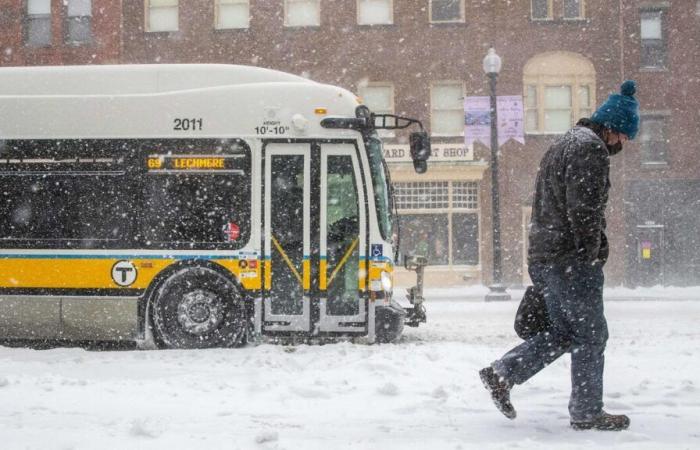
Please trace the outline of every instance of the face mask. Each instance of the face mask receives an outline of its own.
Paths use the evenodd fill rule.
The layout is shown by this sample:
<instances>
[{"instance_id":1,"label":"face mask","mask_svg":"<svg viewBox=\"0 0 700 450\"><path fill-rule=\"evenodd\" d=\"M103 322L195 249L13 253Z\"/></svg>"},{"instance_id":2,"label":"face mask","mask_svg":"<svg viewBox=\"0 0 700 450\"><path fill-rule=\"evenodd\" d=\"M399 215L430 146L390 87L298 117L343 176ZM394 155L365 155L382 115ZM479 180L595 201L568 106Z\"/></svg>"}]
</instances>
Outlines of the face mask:
<instances>
[{"instance_id":1,"label":"face mask","mask_svg":"<svg viewBox=\"0 0 700 450\"><path fill-rule=\"evenodd\" d=\"M608 144L607 146L609 153L611 156L616 154L620 152L623 148L623 146L621 142L617 142L616 144L610 145Z\"/></svg>"}]
</instances>

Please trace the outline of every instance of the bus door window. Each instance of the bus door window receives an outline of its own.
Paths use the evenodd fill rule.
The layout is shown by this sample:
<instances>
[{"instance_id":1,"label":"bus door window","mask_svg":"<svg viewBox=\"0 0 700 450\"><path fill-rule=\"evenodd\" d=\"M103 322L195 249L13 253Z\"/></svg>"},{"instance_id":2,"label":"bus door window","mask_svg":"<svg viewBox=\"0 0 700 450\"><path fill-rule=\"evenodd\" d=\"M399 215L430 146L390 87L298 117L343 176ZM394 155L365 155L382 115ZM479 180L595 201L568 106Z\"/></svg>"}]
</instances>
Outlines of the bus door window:
<instances>
[{"instance_id":1,"label":"bus door window","mask_svg":"<svg viewBox=\"0 0 700 450\"><path fill-rule=\"evenodd\" d=\"M358 187L355 179L352 158L348 155L328 155L326 214L327 222L327 313L331 315L353 316L359 313L358 292L359 249L359 220Z\"/></svg>"},{"instance_id":2,"label":"bus door window","mask_svg":"<svg viewBox=\"0 0 700 450\"><path fill-rule=\"evenodd\" d=\"M304 241L304 155L271 155L271 238L272 242L271 255L272 284L271 293L272 315L298 315L303 313Z\"/></svg>"}]
</instances>

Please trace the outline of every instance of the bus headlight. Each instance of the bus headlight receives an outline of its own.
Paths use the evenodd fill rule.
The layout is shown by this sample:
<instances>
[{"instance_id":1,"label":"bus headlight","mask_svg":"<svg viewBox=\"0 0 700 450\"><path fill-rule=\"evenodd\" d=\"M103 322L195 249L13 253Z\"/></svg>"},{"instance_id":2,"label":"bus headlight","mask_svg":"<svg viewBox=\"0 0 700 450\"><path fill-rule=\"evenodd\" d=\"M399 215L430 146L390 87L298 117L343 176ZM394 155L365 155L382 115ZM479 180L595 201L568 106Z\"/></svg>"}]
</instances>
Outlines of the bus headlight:
<instances>
[{"instance_id":1,"label":"bus headlight","mask_svg":"<svg viewBox=\"0 0 700 450\"><path fill-rule=\"evenodd\" d=\"M392 277L390 273L385 271L381 271L381 282L383 290L388 294L392 294L393 290L393 284Z\"/></svg>"}]
</instances>

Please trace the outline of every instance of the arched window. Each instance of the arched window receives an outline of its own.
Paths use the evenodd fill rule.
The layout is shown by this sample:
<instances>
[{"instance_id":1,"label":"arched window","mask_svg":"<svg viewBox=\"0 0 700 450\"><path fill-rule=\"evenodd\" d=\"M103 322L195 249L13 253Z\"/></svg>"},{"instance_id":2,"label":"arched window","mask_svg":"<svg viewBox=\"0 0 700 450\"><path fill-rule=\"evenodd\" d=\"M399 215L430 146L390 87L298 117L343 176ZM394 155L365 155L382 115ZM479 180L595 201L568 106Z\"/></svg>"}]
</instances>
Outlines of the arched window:
<instances>
[{"instance_id":1,"label":"arched window","mask_svg":"<svg viewBox=\"0 0 700 450\"><path fill-rule=\"evenodd\" d=\"M525 65L523 78L524 90L526 132L530 134L557 134L565 132L581 117L590 117L595 103L595 70L593 64L579 53L563 52L549 52L537 55L529 60Z\"/></svg>"}]
</instances>

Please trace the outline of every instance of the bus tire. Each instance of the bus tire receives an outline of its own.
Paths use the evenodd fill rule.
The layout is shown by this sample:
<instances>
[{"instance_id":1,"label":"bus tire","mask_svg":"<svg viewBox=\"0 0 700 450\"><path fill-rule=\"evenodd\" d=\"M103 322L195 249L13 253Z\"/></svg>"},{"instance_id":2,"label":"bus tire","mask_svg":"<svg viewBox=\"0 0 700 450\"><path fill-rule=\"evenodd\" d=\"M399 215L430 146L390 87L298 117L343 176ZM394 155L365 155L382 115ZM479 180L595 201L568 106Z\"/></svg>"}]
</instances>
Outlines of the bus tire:
<instances>
[{"instance_id":1,"label":"bus tire","mask_svg":"<svg viewBox=\"0 0 700 450\"><path fill-rule=\"evenodd\" d=\"M176 272L165 280L156 291L150 306L153 337L160 348L188 349L237 346L243 342L246 326L245 307L240 291L233 282L215 270L205 267L187 267Z\"/></svg>"}]
</instances>

